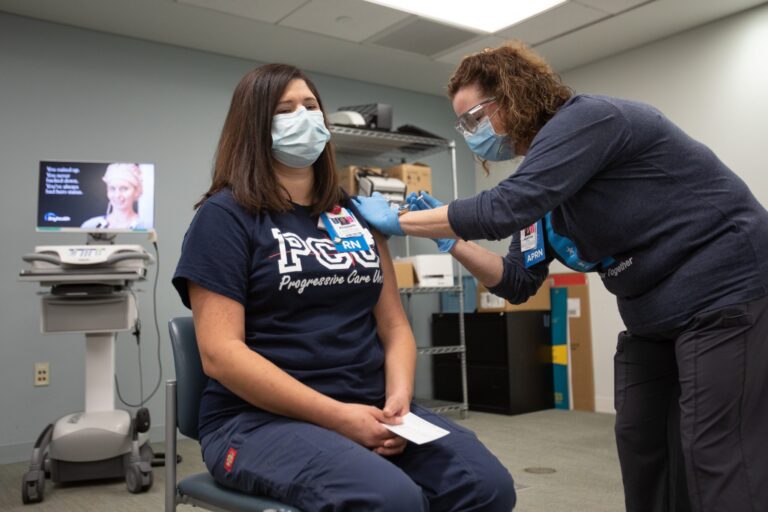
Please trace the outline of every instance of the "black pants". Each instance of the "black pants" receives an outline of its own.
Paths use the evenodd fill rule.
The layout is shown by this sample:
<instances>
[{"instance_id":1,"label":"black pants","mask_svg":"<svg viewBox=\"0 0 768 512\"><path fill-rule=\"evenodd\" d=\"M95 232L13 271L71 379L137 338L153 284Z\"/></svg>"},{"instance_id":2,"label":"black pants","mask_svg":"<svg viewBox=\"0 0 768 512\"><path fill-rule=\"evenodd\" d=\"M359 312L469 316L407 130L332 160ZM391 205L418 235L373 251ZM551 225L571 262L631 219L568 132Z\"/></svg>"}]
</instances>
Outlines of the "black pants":
<instances>
[{"instance_id":1,"label":"black pants","mask_svg":"<svg viewBox=\"0 0 768 512\"><path fill-rule=\"evenodd\" d=\"M615 378L616 436L625 494L627 512L691 511L700 512L768 512L768 297L747 303L729 307L696 316L682 328L671 332L639 336L626 332L620 333L615 360Z\"/></svg>"}]
</instances>

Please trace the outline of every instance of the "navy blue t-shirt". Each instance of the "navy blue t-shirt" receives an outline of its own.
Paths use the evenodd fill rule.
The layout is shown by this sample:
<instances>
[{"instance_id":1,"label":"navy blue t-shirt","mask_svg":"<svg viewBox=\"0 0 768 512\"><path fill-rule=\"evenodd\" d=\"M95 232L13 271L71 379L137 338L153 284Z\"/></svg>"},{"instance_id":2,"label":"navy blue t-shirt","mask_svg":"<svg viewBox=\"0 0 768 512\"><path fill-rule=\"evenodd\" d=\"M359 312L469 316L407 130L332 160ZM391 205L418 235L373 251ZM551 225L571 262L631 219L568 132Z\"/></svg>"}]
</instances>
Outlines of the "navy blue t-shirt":
<instances>
[{"instance_id":1,"label":"navy blue t-shirt","mask_svg":"<svg viewBox=\"0 0 768 512\"><path fill-rule=\"evenodd\" d=\"M378 300L383 282L378 252L374 244L368 251L338 253L325 230L318 229L318 217L310 215L310 208L297 205L288 213L261 212L253 216L235 202L229 189L224 189L207 200L198 210L184 238L181 256L172 281L184 304L189 307L188 280L242 304L245 309L245 342L252 349L306 385L332 398L347 402L372 404L382 402L385 394L383 348L377 334L373 309ZM241 399L214 379L209 379L200 404L200 437L211 432L232 416L255 407ZM345 204L363 225L368 239L372 241L367 225L351 204Z\"/></svg>"},{"instance_id":2,"label":"navy blue t-shirt","mask_svg":"<svg viewBox=\"0 0 768 512\"><path fill-rule=\"evenodd\" d=\"M500 239L515 235L504 265L504 278L492 291L520 302L545 278L548 262L525 270L519 248L519 231L550 212L554 233L570 239L584 261L599 262L612 257L613 263L595 267L607 289L616 296L622 319L630 331L646 333L682 326L693 314L754 299L768 294L768 213L738 176L722 163L710 149L688 136L656 109L645 104L601 96L575 95L537 133L519 170L496 186L473 197L451 202L448 214L452 229L463 239ZM550 246L548 261L553 257Z\"/></svg>"}]
</instances>

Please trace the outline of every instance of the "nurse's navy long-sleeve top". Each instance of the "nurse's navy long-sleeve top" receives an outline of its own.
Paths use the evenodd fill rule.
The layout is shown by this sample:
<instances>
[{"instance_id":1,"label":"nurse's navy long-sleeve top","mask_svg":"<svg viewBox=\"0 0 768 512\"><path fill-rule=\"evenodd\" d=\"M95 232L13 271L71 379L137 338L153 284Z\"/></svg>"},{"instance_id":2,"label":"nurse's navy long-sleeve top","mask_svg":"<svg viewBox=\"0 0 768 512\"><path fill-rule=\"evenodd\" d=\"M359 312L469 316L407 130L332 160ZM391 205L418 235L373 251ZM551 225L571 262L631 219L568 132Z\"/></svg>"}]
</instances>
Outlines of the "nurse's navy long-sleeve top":
<instances>
[{"instance_id":1,"label":"nurse's navy long-sleeve top","mask_svg":"<svg viewBox=\"0 0 768 512\"><path fill-rule=\"evenodd\" d=\"M691 138L654 108L644 104L604 96L574 95L537 133L519 170L495 187L470 198L456 200L449 205L448 218L453 231L463 239L502 239L513 235L501 282L492 291L514 302L522 302L541 285L554 254L550 246L545 262L525 270L520 251L519 231L550 212L554 232L571 240L583 260L595 263L613 257L613 263L595 267L608 290L616 296L623 321L631 332L646 333L679 327L697 313L752 300L768 294L768 213L738 176L722 163L710 149Z\"/></svg>"}]
</instances>

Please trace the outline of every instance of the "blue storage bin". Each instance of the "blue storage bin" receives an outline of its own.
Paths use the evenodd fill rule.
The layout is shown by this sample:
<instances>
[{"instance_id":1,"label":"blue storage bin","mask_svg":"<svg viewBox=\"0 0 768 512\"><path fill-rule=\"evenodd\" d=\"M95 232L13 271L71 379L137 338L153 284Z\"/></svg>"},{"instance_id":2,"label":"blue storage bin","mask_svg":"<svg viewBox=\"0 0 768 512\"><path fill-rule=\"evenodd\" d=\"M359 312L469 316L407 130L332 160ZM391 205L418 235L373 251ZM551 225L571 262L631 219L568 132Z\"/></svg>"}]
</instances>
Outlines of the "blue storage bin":
<instances>
[{"instance_id":1,"label":"blue storage bin","mask_svg":"<svg viewBox=\"0 0 768 512\"><path fill-rule=\"evenodd\" d=\"M465 275L461 277L463 281L464 305L464 313L473 313L477 308L477 287L475 278L470 275ZM459 297L458 292L440 292L441 313L459 313ZM457 284L457 278L453 279Z\"/></svg>"}]
</instances>

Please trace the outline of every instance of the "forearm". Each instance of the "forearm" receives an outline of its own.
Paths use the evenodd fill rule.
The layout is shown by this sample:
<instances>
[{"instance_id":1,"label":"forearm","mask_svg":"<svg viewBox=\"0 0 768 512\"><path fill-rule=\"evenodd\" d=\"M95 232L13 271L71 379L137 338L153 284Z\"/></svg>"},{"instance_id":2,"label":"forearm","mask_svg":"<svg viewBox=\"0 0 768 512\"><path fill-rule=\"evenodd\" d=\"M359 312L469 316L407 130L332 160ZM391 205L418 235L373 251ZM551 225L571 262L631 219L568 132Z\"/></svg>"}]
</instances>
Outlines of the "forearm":
<instances>
[{"instance_id":1,"label":"forearm","mask_svg":"<svg viewBox=\"0 0 768 512\"><path fill-rule=\"evenodd\" d=\"M332 429L337 418L336 412L341 403L308 387L294 378L265 358L252 350L240 340L221 340L219 349L207 366L208 374L241 398L255 406L272 413L305 421Z\"/></svg>"},{"instance_id":2,"label":"forearm","mask_svg":"<svg viewBox=\"0 0 768 512\"><path fill-rule=\"evenodd\" d=\"M450 225L448 218L448 206L443 206L438 208L416 211L410 211L400 216L400 226L404 233L410 235L428 238L457 238Z\"/></svg>"},{"instance_id":3,"label":"forearm","mask_svg":"<svg viewBox=\"0 0 768 512\"><path fill-rule=\"evenodd\" d=\"M386 395L390 396L397 393L405 394L411 399L413 392L416 358L416 346L410 326L406 324L393 329L384 335L383 341L385 353L385 369Z\"/></svg>"},{"instance_id":4,"label":"forearm","mask_svg":"<svg viewBox=\"0 0 768 512\"><path fill-rule=\"evenodd\" d=\"M239 397L255 406L273 413L313 423L336 431L339 412L345 405L308 387L247 346L245 342L245 311L242 304L204 288L190 281L188 285L199 351L205 374L216 380Z\"/></svg>"},{"instance_id":5,"label":"forearm","mask_svg":"<svg viewBox=\"0 0 768 512\"><path fill-rule=\"evenodd\" d=\"M492 288L500 283L503 277L504 268L503 259L498 255L472 242L466 242L459 239L451 251L452 256L458 261L475 277L484 285L488 288Z\"/></svg>"},{"instance_id":6,"label":"forearm","mask_svg":"<svg viewBox=\"0 0 768 512\"><path fill-rule=\"evenodd\" d=\"M374 311L377 327L377 332L383 346L385 358L385 377L387 398L397 393L406 394L409 401L412 396L416 356L415 340L398 292L391 258L386 240L378 234L374 234L379 247L381 264L384 277L384 284Z\"/></svg>"}]
</instances>

